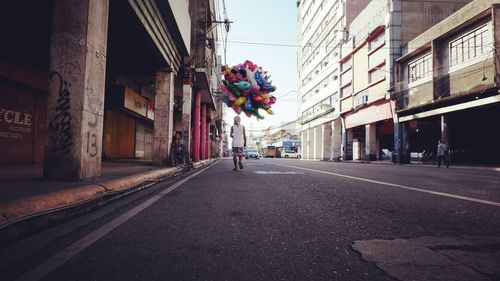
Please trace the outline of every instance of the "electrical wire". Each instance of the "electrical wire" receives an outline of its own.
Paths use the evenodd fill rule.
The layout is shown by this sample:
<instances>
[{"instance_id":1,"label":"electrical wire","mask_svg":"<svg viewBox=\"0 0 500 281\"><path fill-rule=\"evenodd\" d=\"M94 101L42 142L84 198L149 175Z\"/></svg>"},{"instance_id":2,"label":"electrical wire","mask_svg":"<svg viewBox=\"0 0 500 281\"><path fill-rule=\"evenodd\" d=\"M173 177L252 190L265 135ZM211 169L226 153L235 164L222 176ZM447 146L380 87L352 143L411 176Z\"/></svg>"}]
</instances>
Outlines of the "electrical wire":
<instances>
[{"instance_id":1,"label":"electrical wire","mask_svg":"<svg viewBox=\"0 0 500 281\"><path fill-rule=\"evenodd\" d=\"M298 48L305 47L318 48L329 47L325 45L308 45L304 46L304 45L291 44L273 43L265 42L261 42L255 41L257 42L247 41L240 41L228 40L225 42L238 44L248 46L256 45L259 46L268 46L285 47L289 47ZM347 46L338 46L334 48L331 49L354 49L353 47ZM381 46L383 47L379 47L379 49L394 49L397 47L389 47ZM420 48L420 46L418 47L413 48L415 49L408 49L408 52L411 52ZM488 47L488 45L476 45L479 47L483 46ZM450 47L444 47L441 49L450 49ZM399 47L396 48L399 49ZM488 43L491 44L493 43Z\"/></svg>"}]
</instances>

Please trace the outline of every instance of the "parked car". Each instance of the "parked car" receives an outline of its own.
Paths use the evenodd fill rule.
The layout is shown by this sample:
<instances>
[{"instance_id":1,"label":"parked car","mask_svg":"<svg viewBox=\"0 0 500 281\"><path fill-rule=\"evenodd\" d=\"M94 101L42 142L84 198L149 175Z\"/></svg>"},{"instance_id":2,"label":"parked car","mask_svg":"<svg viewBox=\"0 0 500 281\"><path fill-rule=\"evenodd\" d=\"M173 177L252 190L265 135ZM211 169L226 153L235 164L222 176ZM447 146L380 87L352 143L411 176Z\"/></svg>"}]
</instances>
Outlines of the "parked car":
<instances>
[{"instance_id":1,"label":"parked car","mask_svg":"<svg viewBox=\"0 0 500 281\"><path fill-rule=\"evenodd\" d=\"M253 148L247 148L246 151L245 158L247 159L252 158L259 159L261 157L257 149Z\"/></svg>"},{"instance_id":2,"label":"parked car","mask_svg":"<svg viewBox=\"0 0 500 281\"><path fill-rule=\"evenodd\" d=\"M288 150L284 150L283 152L282 150L281 157L286 158L294 158L301 159L301 155L294 151Z\"/></svg>"}]
</instances>

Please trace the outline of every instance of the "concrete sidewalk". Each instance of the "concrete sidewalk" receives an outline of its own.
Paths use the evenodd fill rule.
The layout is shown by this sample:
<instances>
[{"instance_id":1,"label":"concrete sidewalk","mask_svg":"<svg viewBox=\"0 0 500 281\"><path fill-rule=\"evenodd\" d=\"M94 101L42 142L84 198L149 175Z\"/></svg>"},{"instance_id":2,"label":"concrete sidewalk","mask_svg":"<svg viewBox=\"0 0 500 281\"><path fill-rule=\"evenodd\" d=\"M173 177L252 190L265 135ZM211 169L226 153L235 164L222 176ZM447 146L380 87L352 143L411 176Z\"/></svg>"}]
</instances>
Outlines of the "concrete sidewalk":
<instances>
[{"instance_id":1,"label":"concrete sidewalk","mask_svg":"<svg viewBox=\"0 0 500 281\"><path fill-rule=\"evenodd\" d=\"M0 172L0 232L3 240L8 236L12 237L24 232L23 229L31 228L25 225L19 229L13 229L15 225L36 217L46 216L43 224L48 224L54 217L60 220L61 216L50 216L56 213L114 196L125 192L129 192L142 186L160 181L182 171L179 167L157 167L151 166L150 162L138 161L115 161L102 163L102 176L88 180L73 182L43 180L42 175L42 167L38 165L1 167ZM205 160L193 163L194 168L200 168L213 162L215 160Z\"/></svg>"}]
</instances>

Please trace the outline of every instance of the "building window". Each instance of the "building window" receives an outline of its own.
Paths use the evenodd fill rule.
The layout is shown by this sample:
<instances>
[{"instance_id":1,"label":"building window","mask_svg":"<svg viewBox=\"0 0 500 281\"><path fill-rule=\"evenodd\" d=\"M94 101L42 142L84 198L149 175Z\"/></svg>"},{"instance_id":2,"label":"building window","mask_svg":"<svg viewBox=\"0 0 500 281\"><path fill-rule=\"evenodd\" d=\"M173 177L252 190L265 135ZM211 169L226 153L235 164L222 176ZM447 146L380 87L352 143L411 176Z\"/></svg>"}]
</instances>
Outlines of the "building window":
<instances>
[{"instance_id":1,"label":"building window","mask_svg":"<svg viewBox=\"0 0 500 281\"><path fill-rule=\"evenodd\" d=\"M471 60L489 52L490 49L486 46L490 43L487 33L487 24L474 30L451 42L450 43L450 65L456 65Z\"/></svg>"},{"instance_id":2,"label":"building window","mask_svg":"<svg viewBox=\"0 0 500 281\"><path fill-rule=\"evenodd\" d=\"M342 86L346 85L352 81L352 70L349 69L348 71L344 72L340 75L340 85L342 85Z\"/></svg>"},{"instance_id":3,"label":"building window","mask_svg":"<svg viewBox=\"0 0 500 281\"><path fill-rule=\"evenodd\" d=\"M332 108L331 99L331 97L329 97L320 102L320 106L322 110L328 110Z\"/></svg>"},{"instance_id":4,"label":"building window","mask_svg":"<svg viewBox=\"0 0 500 281\"><path fill-rule=\"evenodd\" d=\"M346 97L352 94L352 87L350 84L349 86L342 88L340 93L341 97L341 98Z\"/></svg>"},{"instance_id":5,"label":"building window","mask_svg":"<svg viewBox=\"0 0 500 281\"><path fill-rule=\"evenodd\" d=\"M376 68L369 72L369 83L374 83L379 81L385 79L385 77L386 71L382 68L386 67L383 65Z\"/></svg>"},{"instance_id":6,"label":"building window","mask_svg":"<svg viewBox=\"0 0 500 281\"><path fill-rule=\"evenodd\" d=\"M346 60L346 61L341 64L341 71L345 71L350 68L351 68L352 64L352 57L348 57L350 58Z\"/></svg>"},{"instance_id":7,"label":"building window","mask_svg":"<svg viewBox=\"0 0 500 281\"><path fill-rule=\"evenodd\" d=\"M429 53L420 57L413 61L408 64L408 77L409 83L412 83L424 78L428 77L432 75L432 55L433 54Z\"/></svg>"},{"instance_id":8,"label":"building window","mask_svg":"<svg viewBox=\"0 0 500 281\"><path fill-rule=\"evenodd\" d=\"M375 49L383 44L384 44L385 40L385 32L380 33L377 37L372 40L368 42L368 50L370 51Z\"/></svg>"},{"instance_id":9,"label":"building window","mask_svg":"<svg viewBox=\"0 0 500 281\"><path fill-rule=\"evenodd\" d=\"M337 92L335 92L331 97L332 107L336 105L335 104L339 101L339 97Z\"/></svg>"}]
</instances>

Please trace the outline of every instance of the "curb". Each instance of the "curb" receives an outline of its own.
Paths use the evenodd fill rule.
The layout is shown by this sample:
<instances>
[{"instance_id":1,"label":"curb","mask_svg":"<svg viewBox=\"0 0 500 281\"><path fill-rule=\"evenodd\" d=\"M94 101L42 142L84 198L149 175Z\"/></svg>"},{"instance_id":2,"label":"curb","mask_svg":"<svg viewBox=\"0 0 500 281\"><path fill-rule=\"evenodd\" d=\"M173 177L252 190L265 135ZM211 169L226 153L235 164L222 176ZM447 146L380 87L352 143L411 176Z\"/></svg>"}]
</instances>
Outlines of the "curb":
<instances>
[{"instance_id":1,"label":"curb","mask_svg":"<svg viewBox=\"0 0 500 281\"><path fill-rule=\"evenodd\" d=\"M56 192L25 198L10 202L0 204L0 230L1 230L21 221L38 216L66 209L93 201L110 195L130 190L144 183L158 181L166 178L179 171L178 167L167 168L144 172L121 178L110 180L95 184L87 185Z\"/></svg>"},{"instance_id":2,"label":"curb","mask_svg":"<svg viewBox=\"0 0 500 281\"><path fill-rule=\"evenodd\" d=\"M46 225L53 221L73 215L82 209L89 209L87 205L101 200L108 197L129 192L133 192L136 188L161 181L173 175L183 171L180 167L171 167L138 173L133 175L97 183L46 194L34 196L5 203L0 204L0 232L4 232L1 236L0 243L24 233L33 231L33 228L38 228ZM196 169L209 165L218 159L211 159L193 163L193 167ZM41 220L33 223L33 227L29 224L29 220L37 218Z\"/></svg>"}]
</instances>

